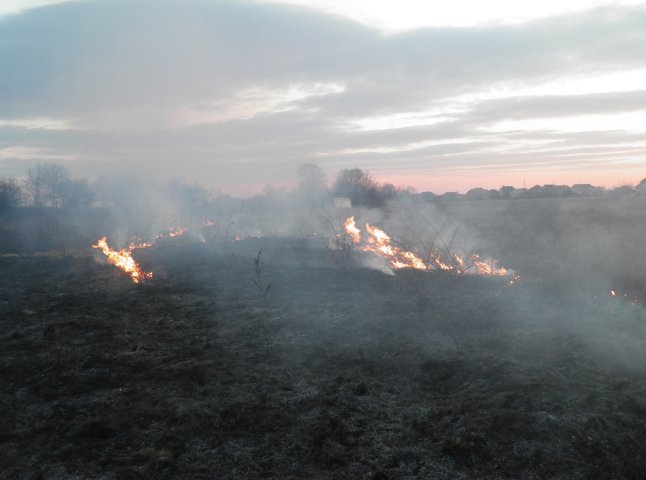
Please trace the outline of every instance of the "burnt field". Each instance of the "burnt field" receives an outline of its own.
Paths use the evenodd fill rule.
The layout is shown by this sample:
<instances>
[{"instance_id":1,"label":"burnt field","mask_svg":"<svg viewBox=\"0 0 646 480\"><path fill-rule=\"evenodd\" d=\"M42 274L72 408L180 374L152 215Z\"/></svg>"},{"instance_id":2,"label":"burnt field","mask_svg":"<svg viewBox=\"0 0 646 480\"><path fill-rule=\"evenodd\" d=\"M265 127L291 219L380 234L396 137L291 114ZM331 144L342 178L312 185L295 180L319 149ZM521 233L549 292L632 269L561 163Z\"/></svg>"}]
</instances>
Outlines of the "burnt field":
<instances>
[{"instance_id":1,"label":"burnt field","mask_svg":"<svg viewBox=\"0 0 646 480\"><path fill-rule=\"evenodd\" d=\"M142 265L156 273L150 281L137 285L88 246L72 254L6 254L0 257L1 378L0 395L0 477L10 479L317 478L388 479L641 479L646 468L646 314L644 308L602 292L545 287L555 281L525 279L512 286L503 278L401 269L393 275L362 267L361 251L340 259L337 252L305 239L266 238L202 243L173 238L136 254ZM253 263L262 247L258 268Z\"/></svg>"}]
</instances>

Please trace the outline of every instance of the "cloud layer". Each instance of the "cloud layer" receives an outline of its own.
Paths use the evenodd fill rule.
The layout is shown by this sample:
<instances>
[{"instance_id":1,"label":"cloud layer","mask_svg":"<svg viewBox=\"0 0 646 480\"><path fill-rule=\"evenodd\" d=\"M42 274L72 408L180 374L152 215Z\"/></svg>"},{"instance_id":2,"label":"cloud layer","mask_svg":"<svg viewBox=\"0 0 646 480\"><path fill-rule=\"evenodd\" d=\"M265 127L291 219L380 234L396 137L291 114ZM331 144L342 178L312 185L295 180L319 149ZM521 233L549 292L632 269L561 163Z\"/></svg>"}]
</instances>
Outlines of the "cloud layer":
<instances>
[{"instance_id":1,"label":"cloud layer","mask_svg":"<svg viewBox=\"0 0 646 480\"><path fill-rule=\"evenodd\" d=\"M514 25L429 28L389 35L344 18L301 7L236 1L114 1L61 3L0 17L0 149L0 174L15 174L42 158L62 159L85 174L98 175L120 167L162 176L191 177L233 193L252 193L266 183L289 183L299 163L316 162L329 172L356 166L369 169L383 180L396 179L438 191L504 182L570 180L580 172L579 181L636 179L646 162L646 94L636 79L646 78L646 9L636 7L606 8Z\"/></svg>"}]
</instances>

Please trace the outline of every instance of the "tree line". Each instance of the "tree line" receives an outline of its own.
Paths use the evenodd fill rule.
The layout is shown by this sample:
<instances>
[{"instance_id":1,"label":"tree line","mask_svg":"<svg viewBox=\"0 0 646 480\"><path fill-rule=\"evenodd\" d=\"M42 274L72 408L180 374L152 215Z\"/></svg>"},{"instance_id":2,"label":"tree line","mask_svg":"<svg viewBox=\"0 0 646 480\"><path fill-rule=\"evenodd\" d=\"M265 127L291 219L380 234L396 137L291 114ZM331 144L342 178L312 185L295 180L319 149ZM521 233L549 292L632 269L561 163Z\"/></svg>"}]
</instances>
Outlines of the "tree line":
<instances>
[{"instance_id":1,"label":"tree line","mask_svg":"<svg viewBox=\"0 0 646 480\"><path fill-rule=\"evenodd\" d=\"M136 193L124 193L128 188L135 191L147 188L135 179L126 180L127 185L119 186L120 180L101 178L93 183L81 178L74 177L69 169L63 165L55 163L42 163L29 168L21 181L15 178L8 177L0 178L0 215L18 207L27 207L53 209L77 209L118 204L130 205L137 204ZM399 195L414 192L410 187L404 188L388 183L381 184L367 171L358 168L342 169L330 183L325 173L316 164L304 164L297 169L295 186L292 191L283 191L271 187L265 188L264 197L283 193L294 195L308 204L315 205L325 202L334 197L345 197L350 199L353 206L380 207ZM192 209L204 207L213 195L198 184L189 184L180 180L172 180L163 187L163 194L179 204L185 209Z\"/></svg>"}]
</instances>

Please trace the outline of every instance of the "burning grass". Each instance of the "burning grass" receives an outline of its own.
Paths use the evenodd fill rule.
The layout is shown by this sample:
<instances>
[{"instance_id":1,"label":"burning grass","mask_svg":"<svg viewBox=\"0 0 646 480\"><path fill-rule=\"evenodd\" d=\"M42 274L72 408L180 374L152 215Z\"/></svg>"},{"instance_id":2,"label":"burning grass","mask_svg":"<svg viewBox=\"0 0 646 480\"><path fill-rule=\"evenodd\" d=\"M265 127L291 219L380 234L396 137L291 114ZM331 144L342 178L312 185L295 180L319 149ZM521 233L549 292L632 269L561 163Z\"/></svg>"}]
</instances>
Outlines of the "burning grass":
<instances>
[{"instance_id":1,"label":"burning grass","mask_svg":"<svg viewBox=\"0 0 646 480\"><path fill-rule=\"evenodd\" d=\"M153 273L144 271L136 260L132 257L134 250L153 247L154 242L160 239L171 238L175 238L183 235L189 231L187 227L186 228L171 229L155 236L151 242L133 242L128 247L118 250L112 248L108 245L106 236L99 239L96 244L92 245L92 248L100 249L107 258L107 262L113 265L129 275L132 281L137 284L149 279L153 278Z\"/></svg>"},{"instance_id":2,"label":"burning grass","mask_svg":"<svg viewBox=\"0 0 646 480\"><path fill-rule=\"evenodd\" d=\"M133 244L126 248L118 250L111 248L107 242L107 237L103 237L98 240L97 244L91 246L94 248L100 249L107 258L107 262L127 273L135 284L139 283L145 280L153 277L153 272L144 272L138 262L132 256L133 251L138 248L142 248L142 245Z\"/></svg>"},{"instance_id":3,"label":"burning grass","mask_svg":"<svg viewBox=\"0 0 646 480\"><path fill-rule=\"evenodd\" d=\"M500 216L473 210L460 213L465 224L477 222L484 241L477 245L517 267L525 279L512 289L505 287L513 273L453 242L403 242L390 217L375 215L363 229L339 216L331 251L320 238L253 236L228 231L203 243L199 234L178 236L171 231L121 250L107 249L141 260L138 275L97 266L88 247L71 255L0 255L0 341L2 345L0 399L0 478L108 478L117 480L150 478L233 479L243 478L520 479L641 479L646 468L646 313L636 302L644 297L638 262L640 247L618 243L634 262L580 252L595 274L620 266L611 283L588 288L587 263L566 263L572 244L581 249L579 225L567 230L571 214L558 210L544 212L553 228L531 231L530 243L514 243L521 236L503 222L521 223L536 205ZM363 255L386 259L393 274L363 267ZM574 271L561 279L556 258ZM639 246L640 230L621 230ZM583 236L598 246L605 246L586 229Z\"/></svg>"},{"instance_id":4,"label":"burning grass","mask_svg":"<svg viewBox=\"0 0 646 480\"><path fill-rule=\"evenodd\" d=\"M355 219L352 215L344 223L345 232L362 251L370 252L387 259L392 269L410 268L418 270L442 270L460 274L469 274L508 277L511 284L521 278L512 270L499 266L497 259L484 259L477 253L472 253L468 255L460 255L449 250L443 257L436 249L429 249L425 261L419 254L400 248L394 244L390 236L381 229L366 223L365 228L368 238L362 242L362 232L356 225Z\"/></svg>"}]
</instances>

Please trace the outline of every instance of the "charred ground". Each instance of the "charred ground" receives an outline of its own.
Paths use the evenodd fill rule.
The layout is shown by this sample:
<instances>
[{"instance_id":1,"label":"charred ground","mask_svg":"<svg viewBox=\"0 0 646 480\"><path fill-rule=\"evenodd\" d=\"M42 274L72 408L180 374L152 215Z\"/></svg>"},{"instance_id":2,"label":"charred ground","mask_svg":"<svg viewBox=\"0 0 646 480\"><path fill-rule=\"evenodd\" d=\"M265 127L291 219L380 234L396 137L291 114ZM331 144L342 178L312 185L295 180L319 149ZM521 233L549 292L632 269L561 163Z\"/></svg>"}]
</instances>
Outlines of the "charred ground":
<instances>
[{"instance_id":1,"label":"charred ground","mask_svg":"<svg viewBox=\"0 0 646 480\"><path fill-rule=\"evenodd\" d=\"M84 478L126 479L161 478L362 478L369 479L452 478L601 478L638 479L646 468L646 389L643 365L644 309L615 299L549 293L530 281L511 287L499 279L400 270L393 276L361 267L351 259L339 263L335 253L300 240L268 238L206 244L170 241L140 253L139 259L157 275L146 285L133 285L127 276L100 262L90 248L76 255L6 255L1 258L2 363L0 460L3 478L59 479ZM261 247L261 280L270 287L265 298L255 285L254 259Z\"/></svg>"}]
</instances>

